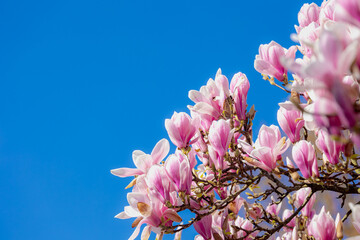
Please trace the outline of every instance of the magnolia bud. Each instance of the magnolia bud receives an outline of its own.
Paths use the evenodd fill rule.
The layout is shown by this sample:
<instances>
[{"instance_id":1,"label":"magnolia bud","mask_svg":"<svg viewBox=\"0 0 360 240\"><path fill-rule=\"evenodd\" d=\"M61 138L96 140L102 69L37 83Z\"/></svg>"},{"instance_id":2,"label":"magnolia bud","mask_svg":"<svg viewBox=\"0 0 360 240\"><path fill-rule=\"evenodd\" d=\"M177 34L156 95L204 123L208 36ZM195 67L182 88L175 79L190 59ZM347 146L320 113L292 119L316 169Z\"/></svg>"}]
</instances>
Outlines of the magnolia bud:
<instances>
[{"instance_id":1,"label":"magnolia bud","mask_svg":"<svg viewBox=\"0 0 360 240\"><path fill-rule=\"evenodd\" d=\"M342 239L343 237L343 222L340 220L342 219L340 219L336 227L336 235L338 239Z\"/></svg>"},{"instance_id":2,"label":"magnolia bud","mask_svg":"<svg viewBox=\"0 0 360 240\"><path fill-rule=\"evenodd\" d=\"M350 157L352 156L354 151L353 150L354 145L352 141L350 141L346 143L344 149L344 153L346 157Z\"/></svg>"}]
</instances>

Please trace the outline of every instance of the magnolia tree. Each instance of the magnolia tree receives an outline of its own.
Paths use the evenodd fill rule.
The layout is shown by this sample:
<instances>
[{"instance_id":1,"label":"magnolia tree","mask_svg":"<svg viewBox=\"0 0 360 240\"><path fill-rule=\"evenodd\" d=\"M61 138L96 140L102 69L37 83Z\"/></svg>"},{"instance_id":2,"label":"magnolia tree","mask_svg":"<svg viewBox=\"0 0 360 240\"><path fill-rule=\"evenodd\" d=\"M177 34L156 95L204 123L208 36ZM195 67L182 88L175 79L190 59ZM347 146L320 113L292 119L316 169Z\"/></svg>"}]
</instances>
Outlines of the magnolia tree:
<instances>
[{"instance_id":1,"label":"magnolia tree","mask_svg":"<svg viewBox=\"0 0 360 240\"><path fill-rule=\"evenodd\" d=\"M360 0L328 0L319 6L313 3L303 5L298 14L299 25L295 26L296 32L291 38L299 44L286 49L274 41L260 46L254 64L255 69L271 84L282 89L289 97L289 101L279 103L277 114L278 125L262 126L254 138L252 128L256 110L248 107L247 96L250 85L246 75L242 73L235 74L230 81L219 70L214 79L210 79L199 91L191 90L188 95L195 105L189 106L190 114L180 112L165 120L165 127L172 143L178 148L169 156L170 143L165 139L158 141L150 155L138 150L133 152L133 160L136 168L120 168L112 170L112 174L121 177L133 177L129 187L133 190L126 196L129 204L116 218L135 218L132 227L136 229L129 239L135 239L144 225L140 239L148 239L151 232L157 233L157 239L162 239L165 234L174 234L174 239L179 240L184 229L193 227L197 233L196 240L255 239L317 239L324 240L343 239L343 225L352 225L360 235L360 176L360 157L357 153L360 143ZM315 209L316 197L321 192L333 192L338 198L332 200L335 206L351 208L348 212L332 214L323 206ZM182 211L191 211L192 217L182 220ZM355 194L355 201L344 204L350 194ZM281 135L280 128L286 134Z\"/></svg>"}]
</instances>

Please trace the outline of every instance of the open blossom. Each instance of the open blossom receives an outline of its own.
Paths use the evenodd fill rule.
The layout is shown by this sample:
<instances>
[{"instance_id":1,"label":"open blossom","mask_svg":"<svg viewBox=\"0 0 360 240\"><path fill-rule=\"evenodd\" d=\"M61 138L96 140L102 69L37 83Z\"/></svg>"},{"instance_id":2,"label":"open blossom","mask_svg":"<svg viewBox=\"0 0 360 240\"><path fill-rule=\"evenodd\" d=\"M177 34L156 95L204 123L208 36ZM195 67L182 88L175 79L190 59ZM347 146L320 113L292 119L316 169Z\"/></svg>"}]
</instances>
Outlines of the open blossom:
<instances>
[{"instance_id":1,"label":"open blossom","mask_svg":"<svg viewBox=\"0 0 360 240\"><path fill-rule=\"evenodd\" d=\"M198 124L198 120L197 118L193 119L187 114L183 112L178 113L174 112L173 116L169 119L165 119L165 127L167 131L172 142L179 148L184 148L188 146L190 142L190 141L194 136L197 130Z\"/></svg>"},{"instance_id":2,"label":"open blossom","mask_svg":"<svg viewBox=\"0 0 360 240\"><path fill-rule=\"evenodd\" d=\"M238 141L240 147L245 150L249 154L250 158L247 158L247 163L254 166L261 168L269 172L276 168L276 164L277 160L281 159L281 154L285 152L289 146L290 142L284 137L281 137L280 129L275 125L271 125L270 127L263 125L259 131L258 137L254 145L255 149L254 149L247 143L240 139Z\"/></svg>"},{"instance_id":3,"label":"open blossom","mask_svg":"<svg viewBox=\"0 0 360 240\"><path fill-rule=\"evenodd\" d=\"M111 170L111 173L117 176L121 177L125 177L146 174L152 165L158 164L165 158L168 153L170 149L170 147L169 142L165 139L161 139L155 146L151 154L150 155L143 152L139 150L135 150L132 155L134 164L137 168L136 169L130 168L120 168Z\"/></svg>"},{"instance_id":4,"label":"open blossom","mask_svg":"<svg viewBox=\"0 0 360 240\"><path fill-rule=\"evenodd\" d=\"M188 106L191 112L192 116L198 115L201 119L200 126L203 130L207 131L211 125L212 121L217 120L221 115L223 109L223 105L226 98L230 95L228 79L221 73L221 69L219 69L214 80L210 78L208 81L206 86L202 86L199 91L193 90L189 91L188 97L196 104L193 106Z\"/></svg>"},{"instance_id":5,"label":"open blossom","mask_svg":"<svg viewBox=\"0 0 360 240\"><path fill-rule=\"evenodd\" d=\"M287 141L285 137L281 137L281 134L279 129L277 126L273 125L270 126L262 125L259 131L257 140L256 140L254 145L256 149L262 147L266 147L271 149L272 154L276 159L280 159L281 158L281 154L284 153L289 146L289 142Z\"/></svg>"},{"instance_id":6,"label":"open blossom","mask_svg":"<svg viewBox=\"0 0 360 240\"><path fill-rule=\"evenodd\" d=\"M142 236L145 235L150 234L151 231L156 232L160 232L160 224L170 224L174 221L181 222L181 217L177 214L175 210L167 208L159 198L155 195L153 191L147 191L148 187L144 175L137 177L138 182L132 192L127 194L127 198L129 205L124 208L124 211L114 217L121 219L136 218L132 226L136 228L133 233L129 238L129 240L134 240L140 232L140 229L143 224L147 224L147 227L144 228ZM173 205L176 202L172 201Z\"/></svg>"},{"instance_id":7,"label":"open blossom","mask_svg":"<svg viewBox=\"0 0 360 240\"><path fill-rule=\"evenodd\" d=\"M290 47L288 50L284 48L277 43L273 41L268 44L264 44L260 45L259 50L259 55L256 55L256 58L254 64L255 69L260 73L274 77L280 81L284 81L287 71L281 63L281 58L294 59L297 48L294 46Z\"/></svg>"},{"instance_id":8,"label":"open blossom","mask_svg":"<svg viewBox=\"0 0 360 240\"><path fill-rule=\"evenodd\" d=\"M337 217L337 221L334 221L329 212L325 212L325 207L323 206L319 214L314 216L311 221L308 227L308 231L309 235L313 236L318 240L335 240L336 238L336 230L337 222L339 221L339 217Z\"/></svg>"}]
</instances>

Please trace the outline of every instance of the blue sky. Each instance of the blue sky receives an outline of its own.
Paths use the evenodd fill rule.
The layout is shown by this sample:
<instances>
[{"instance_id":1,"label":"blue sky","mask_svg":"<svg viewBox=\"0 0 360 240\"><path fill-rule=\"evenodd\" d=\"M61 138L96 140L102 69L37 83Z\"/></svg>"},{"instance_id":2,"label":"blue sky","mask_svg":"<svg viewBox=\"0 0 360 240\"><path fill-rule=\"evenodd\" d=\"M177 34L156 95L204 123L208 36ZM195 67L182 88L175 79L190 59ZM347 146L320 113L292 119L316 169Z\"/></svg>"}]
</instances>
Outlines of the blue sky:
<instances>
[{"instance_id":1,"label":"blue sky","mask_svg":"<svg viewBox=\"0 0 360 240\"><path fill-rule=\"evenodd\" d=\"M163 121L171 116L174 111L187 111L186 106L192 103L187 97L188 90L198 90L221 67L227 78L240 71L246 73L251 83L248 100L249 105L255 104L257 112L255 132L262 123L271 124L276 123L277 102L285 100L285 95L279 90L265 82L253 68L253 61L260 45L275 40L286 48L292 44L289 35L295 31L293 27L297 22L297 13L303 2L281 0L265 1L187 1L120 1L110 0L14 1L2 0L0 7L0 239L12 240L23 239L50 239L54 240L91 239L127 239L131 234L131 220L123 221L112 218L127 205L125 187L131 179L120 179L110 174L110 169L133 166L131 155L133 150L140 149L149 153L157 141L167 136ZM184 233L184 239L191 239L193 232Z\"/></svg>"}]
</instances>

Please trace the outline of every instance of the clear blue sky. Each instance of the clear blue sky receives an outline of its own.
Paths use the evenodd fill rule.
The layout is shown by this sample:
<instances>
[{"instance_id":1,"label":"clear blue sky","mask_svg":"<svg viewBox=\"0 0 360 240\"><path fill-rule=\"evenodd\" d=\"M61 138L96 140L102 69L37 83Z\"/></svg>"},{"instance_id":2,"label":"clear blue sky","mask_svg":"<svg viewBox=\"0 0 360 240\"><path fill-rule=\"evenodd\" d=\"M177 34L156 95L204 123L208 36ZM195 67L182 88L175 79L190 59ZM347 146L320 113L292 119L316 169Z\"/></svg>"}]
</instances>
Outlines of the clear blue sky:
<instances>
[{"instance_id":1,"label":"clear blue sky","mask_svg":"<svg viewBox=\"0 0 360 240\"><path fill-rule=\"evenodd\" d=\"M263 1L251 1L235 0L230 1L192 0L172 1L108 0L16 1L2 0L0 6L0 239L8 240L29 239L33 240L126 239L131 235L131 220L123 221L112 218L127 205L125 187L131 179L120 179L110 174L110 169L121 167L133 167L131 152L137 148L149 153L157 141L167 136L163 121L171 116L174 111L187 111L186 106L192 102L187 98L188 90L199 89L221 67L224 74L230 78L237 72L241 71L247 74L251 85L248 100L249 105L255 104L257 111L255 130L263 123L270 124L276 123L277 102L285 100L283 93L263 80L253 68L253 61L260 45L274 40L286 47L292 45L289 36L297 23L297 13L303 2L283 0ZM193 232L188 232L183 239L192 239Z\"/></svg>"}]
</instances>

